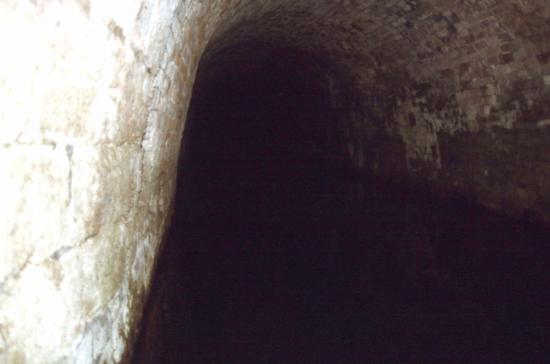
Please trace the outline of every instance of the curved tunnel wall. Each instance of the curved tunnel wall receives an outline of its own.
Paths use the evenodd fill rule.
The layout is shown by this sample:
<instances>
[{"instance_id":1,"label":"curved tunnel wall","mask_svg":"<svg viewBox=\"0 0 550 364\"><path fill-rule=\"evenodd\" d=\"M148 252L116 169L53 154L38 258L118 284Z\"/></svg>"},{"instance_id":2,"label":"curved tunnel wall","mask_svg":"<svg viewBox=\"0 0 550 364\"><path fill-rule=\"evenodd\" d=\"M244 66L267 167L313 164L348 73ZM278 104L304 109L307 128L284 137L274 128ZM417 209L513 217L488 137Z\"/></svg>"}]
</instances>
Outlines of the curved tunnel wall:
<instances>
[{"instance_id":1,"label":"curved tunnel wall","mask_svg":"<svg viewBox=\"0 0 550 364\"><path fill-rule=\"evenodd\" d=\"M350 158L359 173L399 184L406 180L411 185L445 195L459 195L483 205L514 214L527 214L548 222L550 110L546 101L550 94L550 8L546 1L308 1L120 1L111 5L97 0L69 2L9 1L0 4L0 36L5 48L0 70L1 122L0 182L5 196L0 215L0 360L9 362L124 361L130 349L155 261L170 214L181 138L195 73L204 50L257 41L282 43L324 59L337 67L333 92Z\"/></svg>"}]
</instances>

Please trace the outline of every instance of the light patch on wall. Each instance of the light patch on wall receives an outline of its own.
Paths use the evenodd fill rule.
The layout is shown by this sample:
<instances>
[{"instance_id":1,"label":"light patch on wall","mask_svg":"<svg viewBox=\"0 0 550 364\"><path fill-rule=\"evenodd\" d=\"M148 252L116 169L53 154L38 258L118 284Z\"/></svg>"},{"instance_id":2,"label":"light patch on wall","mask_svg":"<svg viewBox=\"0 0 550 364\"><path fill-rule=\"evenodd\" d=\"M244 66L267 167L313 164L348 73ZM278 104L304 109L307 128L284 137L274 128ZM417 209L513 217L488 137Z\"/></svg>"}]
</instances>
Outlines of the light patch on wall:
<instances>
[{"instance_id":1,"label":"light patch on wall","mask_svg":"<svg viewBox=\"0 0 550 364\"><path fill-rule=\"evenodd\" d=\"M23 344L26 349L24 354L27 360L32 359L33 362L49 362L51 357L63 358L68 354L66 345L77 331L77 322L71 319L63 295L55 286L51 273L45 266L38 266L30 265L22 273L12 293L19 298L15 300L0 301L1 310L0 322L7 322L8 318L16 317L25 319L19 320L17 325L12 327L9 333L8 341ZM41 310L36 310L37 306L41 306ZM49 312L44 316L42 312ZM8 353L8 358L12 357Z\"/></svg>"},{"instance_id":2,"label":"light patch on wall","mask_svg":"<svg viewBox=\"0 0 550 364\"><path fill-rule=\"evenodd\" d=\"M69 195L67 180L69 176L70 163L63 148L51 146L33 145L0 149L0 181L9 181L1 185L3 193L2 206L0 210L0 236L8 237L17 243L9 244L0 244L0 281L4 280L7 274L15 273L27 260L37 262L52 254L62 236L59 230L63 220L63 211L67 203ZM20 228L32 226L30 230Z\"/></svg>"},{"instance_id":3,"label":"light patch on wall","mask_svg":"<svg viewBox=\"0 0 550 364\"><path fill-rule=\"evenodd\" d=\"M396 116L397 126L399 134L402 138L406 148L406 158L409 171L417 173L419 168L424 168L428 166L432 170L430 175L434 178L437 170L441 169L441 162L437 132L441 123L439 120L430 120L426 119L420 109L416 107L410 102L406 102L400 105L399 111Z\"/></svg>"}]
</instances>

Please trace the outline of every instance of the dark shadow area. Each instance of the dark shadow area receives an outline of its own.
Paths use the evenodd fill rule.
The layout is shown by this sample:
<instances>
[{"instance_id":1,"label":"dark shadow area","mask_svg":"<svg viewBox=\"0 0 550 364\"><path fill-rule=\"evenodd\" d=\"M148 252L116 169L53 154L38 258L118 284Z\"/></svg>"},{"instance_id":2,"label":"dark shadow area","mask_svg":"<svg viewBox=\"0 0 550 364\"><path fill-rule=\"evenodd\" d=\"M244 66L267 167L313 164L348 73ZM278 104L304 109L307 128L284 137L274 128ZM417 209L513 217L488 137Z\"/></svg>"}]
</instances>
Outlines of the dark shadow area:
<instances>
[{"instance_id":1,"label":"dark shadow area","mask_svg":"<svg viewBox=\"0 0 550 364\"><path fill-rule=\"evenodd\" d=\"M548 230L542 226L513 220L455 201L435 201L428 196L376 186L363 180L366 193L362 201L351 201L346 194L352 174L344 156L336 113L332 110L329 92L314 77L307 59L290 51L269 49L256 53L246 53L201 67L186 129L174 219L160 263L146 315L155 317L156 326L144 325L136 362L189 363L355 363L378 362L536 362L547 354L550 319L548 315Z\"/></svg>"}]
</instances>

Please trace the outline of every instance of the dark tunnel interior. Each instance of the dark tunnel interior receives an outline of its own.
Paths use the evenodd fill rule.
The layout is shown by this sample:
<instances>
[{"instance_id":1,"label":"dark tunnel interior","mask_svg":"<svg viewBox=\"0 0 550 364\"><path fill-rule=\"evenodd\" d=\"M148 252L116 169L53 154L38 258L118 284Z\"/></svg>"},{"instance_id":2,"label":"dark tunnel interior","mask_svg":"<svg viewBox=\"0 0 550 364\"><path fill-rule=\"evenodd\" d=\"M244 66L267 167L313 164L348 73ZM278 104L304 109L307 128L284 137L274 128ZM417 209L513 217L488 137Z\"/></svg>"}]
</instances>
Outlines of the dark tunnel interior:
<instances>
[{"instance_id":1,"label":"dark tunnel interior","mask_svg":"<svg viewBox=\"0 0 550 364\"><path fill-rule=\"evenodd\" d=\"M545 356L550 343L545 329L549 327L548 302L548 230L532 222L515 220L457 201L442 201L413 191L383 188L365 177L361 180L365 193L362 199L351 199L348 186L352 173L346 157L337 114L331 106L331 96L313 71L306 55L286 49L253 47L202 64L199 70L184 137L174 217L157 271L146 315L156 316L157 326L144 326L141 338L153 335L160 363L334 363L399 362L500 362L535 361ZM146 358L149 347L138 342L138 357Z\"/></svg>"}]
</instances>

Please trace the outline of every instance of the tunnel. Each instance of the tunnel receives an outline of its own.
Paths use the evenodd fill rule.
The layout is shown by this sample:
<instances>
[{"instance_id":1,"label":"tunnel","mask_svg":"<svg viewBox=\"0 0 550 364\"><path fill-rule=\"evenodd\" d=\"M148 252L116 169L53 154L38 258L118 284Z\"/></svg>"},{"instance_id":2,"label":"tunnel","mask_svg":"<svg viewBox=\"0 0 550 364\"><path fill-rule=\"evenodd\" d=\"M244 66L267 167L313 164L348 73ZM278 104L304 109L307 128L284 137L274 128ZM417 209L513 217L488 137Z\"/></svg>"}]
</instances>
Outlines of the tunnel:
<instances>
[{"instance_id":1,"label":"tunnel","mask_svg":"<svg viewBox=\"0 0 550 364\"><path fill-rule=\"evenodd\" d=\"M550 7L547 0L253 0L124 0L108 3L97 0L47 1L0 1L0 100L0 315L0 363L498 363L543 362L550 353L549 271L550 209Z\"/></svg>"},{"instance_id":2,"label":"tunnel","mask_svg":"<svg viewBox=\"0 0 550 364\"><path fill-rule=\"evenodd\" d=\"M384 188L355 171L348 157L343 127L348 115L336 106L347 102L336 98L354 98L353 89L337 92L328 75L346 79L330 61L283 45L246 43L206 53L198 69L182 145L174 215L147 312L149 316L134 362L193 363L298 362L311 363L416 362L508 362L543 359L548 319L543 308L549 297L546 289L533 283L545 281L548 230L528 218L511 219L455 198L440 200L421 191L397 185ZM511 247L521 238L521 249Z\"/></svg>"}]
</instances>

